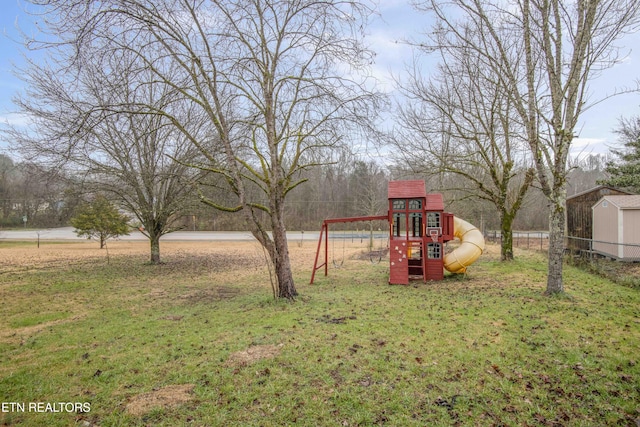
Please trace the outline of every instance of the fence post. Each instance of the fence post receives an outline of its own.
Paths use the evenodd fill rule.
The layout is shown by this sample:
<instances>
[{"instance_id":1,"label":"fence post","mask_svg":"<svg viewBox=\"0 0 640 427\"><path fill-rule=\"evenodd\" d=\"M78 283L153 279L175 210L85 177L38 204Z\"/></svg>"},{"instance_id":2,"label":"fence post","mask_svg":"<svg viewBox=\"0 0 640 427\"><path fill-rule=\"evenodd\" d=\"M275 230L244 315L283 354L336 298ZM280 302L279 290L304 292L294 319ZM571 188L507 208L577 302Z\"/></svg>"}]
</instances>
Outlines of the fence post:
<instances>
[{"instance_id":1,"label":"fence post","mask_svg":"<svg viewBox=\"0 0 640 427\"><path fill-rule=\"evenodd\" d=\"M543 251L543 234L544 233L540 232L540 251Z\"/></svg>"}]
</instances>

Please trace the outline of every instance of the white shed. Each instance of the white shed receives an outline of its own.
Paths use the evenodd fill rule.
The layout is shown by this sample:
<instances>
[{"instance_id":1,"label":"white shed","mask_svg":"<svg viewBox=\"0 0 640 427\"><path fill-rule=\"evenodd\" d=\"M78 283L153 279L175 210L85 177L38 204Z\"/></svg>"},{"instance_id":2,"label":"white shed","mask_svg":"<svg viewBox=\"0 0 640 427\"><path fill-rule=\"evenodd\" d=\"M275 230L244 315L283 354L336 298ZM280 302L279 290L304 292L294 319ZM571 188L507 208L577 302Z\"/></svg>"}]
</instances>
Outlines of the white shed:
<instances>
[{"instance_id":1,"label":"white shed","mask_svg":"<svg viewBox=\"0 0 640 427\"><path fill-rule=\"evenodd\" d=\"M601 198L593 207L593 251L619 260L634 261L640 260L640 247L625 245L640 245L640 195L609 195Z\"/></svg>"}]
</instances>

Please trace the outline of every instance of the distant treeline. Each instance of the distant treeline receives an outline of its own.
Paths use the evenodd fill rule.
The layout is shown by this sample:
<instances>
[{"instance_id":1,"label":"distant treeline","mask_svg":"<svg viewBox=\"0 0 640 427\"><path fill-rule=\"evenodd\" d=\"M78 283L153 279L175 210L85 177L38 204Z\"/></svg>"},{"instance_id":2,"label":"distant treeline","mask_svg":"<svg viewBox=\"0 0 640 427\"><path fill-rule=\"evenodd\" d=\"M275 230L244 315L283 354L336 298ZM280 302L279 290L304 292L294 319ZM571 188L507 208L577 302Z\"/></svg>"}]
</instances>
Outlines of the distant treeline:
<instances>
[{"instance_id":1,"label":"distant treeline","mask_svg":"<svg viewBox=\"0 0 640 427\"><path fill-rule=\"evenodd\" d=\"M484 229L499 229L498 219L490 205L452 188L465 185L461 182L455 183L456 177L437 177L427 174L422 175L408 172L400 167L384 167L375 161L354 157L339 158L334 164L325 165L305 171L305 182L291 192L286 199L287 226L289 230L319 230L322 220L327 218L361 216L381 214L387 211L387 182L392 179L426 179L428 191L442 192L445 198L446 209ZM43 228L68 226L77 206L87 198L75 180L59 171L48 169L41 165L28 162L15 162L7 155L0 155L0 228L24 227ZM178 221L178 226L188 230L246 230L242 214L219 211L205 205L196 203ZM595 155L575 164L570 176L569 195L591 188L604 174L605 157ZM515 227L519 229L546 229L547 219L543 196L532 188L523 209L517 216ZM214 195L224 202L224 190ZM26 216L27 223L22 222Z\"/></svg>"}]
</instances>

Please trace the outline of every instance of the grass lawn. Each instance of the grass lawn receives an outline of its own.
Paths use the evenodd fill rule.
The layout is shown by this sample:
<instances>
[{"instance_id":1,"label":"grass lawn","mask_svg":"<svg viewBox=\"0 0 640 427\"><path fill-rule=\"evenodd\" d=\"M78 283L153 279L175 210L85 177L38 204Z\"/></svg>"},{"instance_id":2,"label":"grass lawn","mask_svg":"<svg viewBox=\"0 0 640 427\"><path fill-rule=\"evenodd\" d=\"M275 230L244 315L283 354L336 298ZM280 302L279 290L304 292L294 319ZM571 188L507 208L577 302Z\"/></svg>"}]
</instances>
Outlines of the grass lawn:
<instances>
[{"instance_id":1,"label":"grass lawn","mask_svg":"<svg viewBox=\"0 0 640 427\"><path fill-rule=\"evenodd\" d=\"M112 244L107 264L106 254L87 243L41 246L0 246L0 425L41 426L277 426L290 425L313 426L567 426L640 425L640 292L569 266L565 268L566 297L543 297L546 280L544 255L517 250L516 262L500 264L497 246L491 246L464 278L449 276L442 282L389 287L387 264L355 259L360 246L347 247L344 265L308 285L316 244L290 244L300 298L294 303L273 300L262 252L252 243L163 243L164 266L145 265L147 247L141 243L121 242Z\"/></svg>"}]
</instances>

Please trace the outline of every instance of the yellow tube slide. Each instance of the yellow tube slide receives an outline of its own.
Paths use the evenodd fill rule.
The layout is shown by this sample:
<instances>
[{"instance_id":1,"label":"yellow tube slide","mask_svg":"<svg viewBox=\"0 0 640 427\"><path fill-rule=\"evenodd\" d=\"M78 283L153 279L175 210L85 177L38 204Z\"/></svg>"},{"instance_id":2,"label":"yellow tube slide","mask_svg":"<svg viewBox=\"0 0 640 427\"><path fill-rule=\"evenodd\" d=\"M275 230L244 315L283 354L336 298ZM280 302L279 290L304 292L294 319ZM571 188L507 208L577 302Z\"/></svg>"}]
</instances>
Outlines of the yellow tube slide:
<instances>
[{"instance_id":1,"label":"yellow tube slide","mask_svg":"<svg viewBox=\"0 0 640 427\"><path fill-rule=\"evenodd\" d=\"M450 272L455 273L464 273L469 265L476 261L483 251L485 247L485 242L482 233L473 225L459 218L454 216L454 236L461 240L461 245L456 249L444 257L444 268Z\"/></svg>"}]
</instances>

